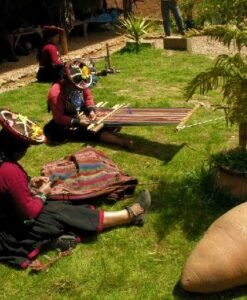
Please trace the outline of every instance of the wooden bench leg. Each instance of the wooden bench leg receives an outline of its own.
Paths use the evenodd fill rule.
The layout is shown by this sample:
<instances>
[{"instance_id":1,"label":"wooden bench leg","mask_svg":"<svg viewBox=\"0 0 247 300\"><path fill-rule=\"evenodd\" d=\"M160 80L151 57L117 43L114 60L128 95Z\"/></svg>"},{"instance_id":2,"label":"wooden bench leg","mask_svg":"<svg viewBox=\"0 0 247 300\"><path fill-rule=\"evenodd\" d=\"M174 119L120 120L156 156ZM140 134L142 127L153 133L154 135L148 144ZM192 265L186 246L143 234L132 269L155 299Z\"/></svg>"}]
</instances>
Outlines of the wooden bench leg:
<instances>
[{"instance_id":1,"label":"wooden bench leg","mask_svg":"<svg viewBox=\"0 0 247 300\"><path fill-rule=\"evenodd\" d=\"M83 27L84 37L87 37L87 34L88 22L86 21L83 22Z\"/></svg>"}]
</instances>

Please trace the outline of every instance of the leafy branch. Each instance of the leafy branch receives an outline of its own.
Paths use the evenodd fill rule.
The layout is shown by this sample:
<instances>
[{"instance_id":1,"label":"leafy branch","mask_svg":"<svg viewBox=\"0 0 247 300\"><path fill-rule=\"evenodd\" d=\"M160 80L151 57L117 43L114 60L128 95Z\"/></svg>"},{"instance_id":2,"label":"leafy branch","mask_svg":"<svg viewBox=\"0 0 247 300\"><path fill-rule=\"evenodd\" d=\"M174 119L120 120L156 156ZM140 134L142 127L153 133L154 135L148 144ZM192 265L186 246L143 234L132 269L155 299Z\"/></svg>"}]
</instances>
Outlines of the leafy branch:
<instances>
[{"instance_id":1,"label":"leafy branch","mask_svg":"<svg viewBox=\"0 0 247 300\"><path fill-rule=\"evenodd\" d=\"M188 101L196 92L198 88L200 93L201 94L206 94L207 92L221 88L223 95L223 101L225 101L229 108L229 118L232 123L237 123L246 122L247 118L247 88L246 90L247 82L247 61L238 53L232 57L226 55L222 55L218 56L214 66L208 70L200 73L188 84L185 90L185 96Z\"/></svg>"},{"instance_id":2,"label":"leafy branch","mask_svg":"<svg viewBox=\"0 0 247 300\"><path fill-rule=\"evenodd\" d=\"M238 50L240 52L242 48L247 46L247 26L245 25L226 24L227 25L210 25L201 30L199 30L193 29L189 31L188 36L195 36L204 35L209 36L214 39L218 41L223 43L224 45L230 47L232 43Z\"/></svg>"}]
</instances>

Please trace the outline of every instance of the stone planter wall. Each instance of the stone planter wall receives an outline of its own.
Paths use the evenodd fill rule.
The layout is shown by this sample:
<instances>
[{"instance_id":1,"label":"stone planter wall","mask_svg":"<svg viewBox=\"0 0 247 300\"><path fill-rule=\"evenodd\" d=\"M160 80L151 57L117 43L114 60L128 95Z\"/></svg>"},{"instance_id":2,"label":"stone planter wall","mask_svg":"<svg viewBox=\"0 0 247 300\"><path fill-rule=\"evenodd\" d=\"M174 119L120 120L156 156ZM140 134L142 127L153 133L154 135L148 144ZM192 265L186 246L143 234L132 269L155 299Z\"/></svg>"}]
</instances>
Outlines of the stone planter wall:
<instances>
[{"instance_id":1,"label":"stone planter wall","mask_svg":"<svg viewBox=\"0 0 247 300\"><path fill-rule=\"evenodd\" d=\"M220 189L234 197L244 199L242 200L247 200L247 174L245 173L234 172L234 171L223 168L216 168L214 171L215 180L217 185Z\"/></svg>"}]
</instances>

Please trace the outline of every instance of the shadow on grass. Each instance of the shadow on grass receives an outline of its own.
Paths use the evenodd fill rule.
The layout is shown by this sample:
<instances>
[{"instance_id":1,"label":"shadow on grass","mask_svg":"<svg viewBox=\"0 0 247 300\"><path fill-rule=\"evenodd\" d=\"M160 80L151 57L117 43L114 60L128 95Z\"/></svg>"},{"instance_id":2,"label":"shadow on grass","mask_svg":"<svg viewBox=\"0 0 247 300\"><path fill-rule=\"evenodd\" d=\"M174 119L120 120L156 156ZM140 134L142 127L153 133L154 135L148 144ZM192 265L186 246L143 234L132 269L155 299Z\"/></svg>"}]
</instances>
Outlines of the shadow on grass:
<instances>
[{"instance_id":1,"label":"shadow on grass","mask_svg":"<svg viewBox=\"0 0 247 300\"><path fill-rule=\"evenodd\" d=\"M132 149L130 150L125 150L131 152L129 153L134 153L145 156L152 157L164 162L166 164L171 161L176 154L186 145L185 143L181 144L176 144L162 143L146 139L146 138L138 136L124 134L120 135L123 137L134 141L134 145ZM106 147L113 149L119 148L119 146L112 145L108 144L105 144ZM97 144L95 143L88 143L89 145L94 146Z\"/></svg>"},{"instance_id":2,"label":"shadow on grass","mask_svg":"<svg viewBox=\"0 0 247 300\"><path fill-rule=\"evenodd\" d=\"M235 288L223 292L217 293L208 294L190 293L185 291L179 286L179 282L174 288L173 293L174 299L179 300L220 300L218 299L227 300L233 300L246 295L247 293L247 286Z\"/></svg>"},{"instance_id":3,"label":"shadow on grass","mask_svg":"<svg viewBox=\"0 0 247 300\"><path fill-rule=\"evenodd\" d=\"M212 175L206 169L202 169L197 172L188 173L182 180L175 181L160 182L158 188L152 192L152 211L157 213L157 217L154 222L154 228L157 234L159 240L161 240L178 225L179 225L185 236L189 240L194 240L202 235L212 222L231 208L241 203L239 200L231 198L219 191L215 186Z\"/></svg>"},{"instance_id":4,"label":"shadow on grass","mask_svg":"<svg viewBox=\"0 0 247 300\"><path fill-rule=\"evenodd\" d=\"M231 198L216 188L210 171L204 168L195 173L188 173L183 180L175 182L160 182L159 188L152 192L152 211L157 213L157 217L154 222L154 228L160 241L179 225L186 239L194 241L201 237L210 225L220 216L232 208L241 203L241 201L236 199ZM220 293L204 294L190 293L183 290L180 286L178 281L173 291L174 299L179 300L216 300L220 299L225 300L236 299L247 294L247 286L234 288Z\"/></svg>"},{"instance_id":5,"label":"shadow on grass","mask_svg":"<svg viewBox=\"0 0 247 300\"><path fill-rule=\"evenodd\" d=\"M134 141L134 145L133 149L130 150L130 152L145 156L147 156L155 158L166 163L170 162L173 158L185 145L185 143L181 144L176 144L162 143L155 141L149 140L143 137L124 134L123 136L126 138L131 139Z\"/></svg>"},{"instance_id":6,"label":"shadow on grass","mask_svg":"<svg viewBox=\"0 0 247 300\"><path fill-rule=\"evenodd\" d=\"M138 136L123 134L120 136L134 141L134 145L132 149L130 150L125 149L127 151L145 156L152 157L164 162L166 164L171 161L176 154L186 145L185 143L181 144L174 144L162 143L146 139L146 138ZM103 144L102 142L82 141L72 141L80 143L85 142L85 145L89 145L92 147L94 147L99 144ZM120 149L120 146L108 144L104 144L105 147L113 149ZM50 144L49 147L58 147L62 144ZM70 140L68 143L71 142Z\"/></svg>"}]
</instances>

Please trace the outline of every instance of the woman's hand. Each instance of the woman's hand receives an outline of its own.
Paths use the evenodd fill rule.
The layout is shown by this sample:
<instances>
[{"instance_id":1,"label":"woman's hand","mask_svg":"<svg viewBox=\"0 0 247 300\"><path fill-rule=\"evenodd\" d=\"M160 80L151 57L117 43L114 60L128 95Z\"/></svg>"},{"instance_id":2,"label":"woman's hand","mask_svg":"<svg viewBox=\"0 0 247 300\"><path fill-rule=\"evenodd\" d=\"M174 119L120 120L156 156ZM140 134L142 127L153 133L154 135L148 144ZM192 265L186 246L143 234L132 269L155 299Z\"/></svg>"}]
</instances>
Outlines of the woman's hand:
<instances>
[{"instance_id":1,"label":"woman's hand","mask_svg":"<svg viewBox=\"0 0 247 300\"><path fill-rule=\"evenodd\" d=\"M49 177L43 176L35 176L37 177L32 177L30 181L30 184L31 188L36 188L36 189L43 185L44 184L50 182Z\"/></svg>"},{"instance_id":2,"label":"woman's hand","mask_svg":"<svg viewBox=\"0 0 247 300\"><path fill-rule=\"evenodd\" d=\"M51 183L49 179L49 177L41 176L37 176L39 177L35 177L31 178L30 182L31 192L34 195L38 193L42 193L46 195L50 194L51 190Z\"/></svg>"},{"instance_id":3,"label":"woman's hand","mask_svg":"<svg viewBox=\"0 0 247 300\"><path fill-rule=\"evenodd\" d=\"M42 193L47 196L48 195L51 193L51 183L50 181L46 183L44 183L39 187L38 192L41 193Z\"/></svg>"},{"instance_id":4,"label":"woman's hand","mask_svg":"<svg viewBox=\"0 0 247 300\"><path fill-rule=\"evenodd\" d=\"M96 113L94 112L96 111L91 110L89 114L89 117L90 121L95 121L97 117Z\"/></svg>"},{"instance_id":5,"label":"woman's hand","mask_svg":"<svg viewBox=\"0 0 247 300\"><path fill-rule=\"evenodd\" d=\"M80 118L80 124L81 126L85 126L85 127L89 125L90 122L86 119L84 118Z\"/></svg>"}]
</instances>

